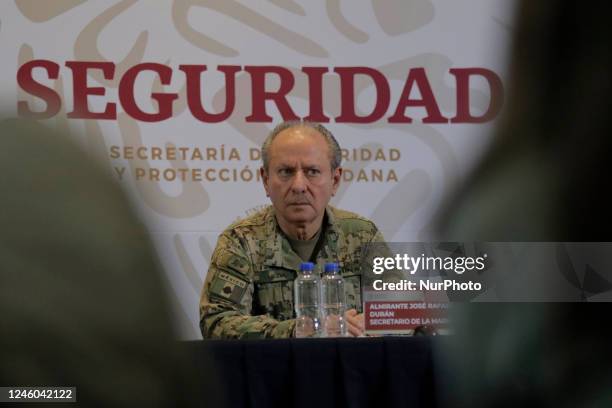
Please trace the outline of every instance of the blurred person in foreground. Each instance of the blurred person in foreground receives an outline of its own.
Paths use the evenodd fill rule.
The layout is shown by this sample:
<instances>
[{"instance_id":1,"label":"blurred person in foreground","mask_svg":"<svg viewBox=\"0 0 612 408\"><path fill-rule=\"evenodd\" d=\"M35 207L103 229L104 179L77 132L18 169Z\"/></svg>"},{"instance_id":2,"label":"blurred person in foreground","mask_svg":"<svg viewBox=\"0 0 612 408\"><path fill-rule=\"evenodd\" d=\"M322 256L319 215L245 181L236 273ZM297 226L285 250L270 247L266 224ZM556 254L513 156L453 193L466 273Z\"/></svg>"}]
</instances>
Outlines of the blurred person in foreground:
<instances>
[{"instance_id":1,"label":"blurred person in foreground","mask_svg":"<svg viewBox=\"0 0 612 408\"><path fill-rule=\"evenodd\" d=\"M609 214L612 203L608 193L608 156L612 150L612 114L609 101L612 96L612 26L603 4L550 0L520 2L512 56L510 93L506 111L489 152L466 185L451 199L440 221L440 239L448 241L610 241ZM454 315L454 335L447 343L440 356L441 364L449 363L439 375L447 406L498 407L536 406L541 407L612 407L611 329L607 321L591 326L586 319L587 309L576 305L555 303L482 303L457 306ZM600 260L610 254L599 253Z\"/></svg>"},{"instance_id":2,"label":"blurred person in foreground","mask_svg":"<svg viewBox=\"0 0 612 408\"><path fill-rule=\"evenodd\" d=\"M293 283L302 262L311 261L321 269L326 262L339 262L348 292L361 294L361 258L364 248L372 242L383 242L383 237L373 222L356 214L329 206L329 201L338 189L342 172L340 147L331 132L319 123L292 121L279 124L265 140L262 147L263 166L260 170L266 194L271 199L272 205L247 218L230 225L220 236L209 267L200 302L201 330L204 338L287 338L293 335L295 326L293 292ZM360 295L347 303L346 319L349 334L355 336L364 335L364 323Z\"/></svg>"},{"instance_id":3,"label":"blurred person in foreground","mask_svg":"<svg viewBox=\"0 0 612 408\"><path fill-rule=\"evenodd\" d=\"M5 120L0 123L0 264L0 362L0 386L76 386L77 403L89 406L138 406L157 407L197 405L197 387L206 387L184 361L182 352L178 349L162 274L144 227L137 221L120 189L102 169L91 164L89 157L63 136L50 131L37 123L20 120Z\"/></svg>"}]
</instances>

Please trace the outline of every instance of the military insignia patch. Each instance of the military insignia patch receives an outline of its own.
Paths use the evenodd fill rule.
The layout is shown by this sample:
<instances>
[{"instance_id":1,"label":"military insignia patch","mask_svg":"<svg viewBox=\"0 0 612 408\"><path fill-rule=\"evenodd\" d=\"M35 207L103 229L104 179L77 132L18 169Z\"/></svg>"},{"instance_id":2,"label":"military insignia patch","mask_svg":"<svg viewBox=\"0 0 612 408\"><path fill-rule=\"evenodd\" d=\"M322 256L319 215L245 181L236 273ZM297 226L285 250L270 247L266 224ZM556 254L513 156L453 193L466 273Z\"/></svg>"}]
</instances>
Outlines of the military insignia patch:
<instances>
[{"instance_id":1,"label":"military insignia patch","mask_svg":"<svg viewBox=\"0 0 612 408\"><path fill-rule=\"evenodd\" d=\"M241 300L247 288L247 282L232 275L225 272L219 272L213 279L211 285L210 292L220 297L231 300L235 303L240 303Z\"/></svg>"}]
</instances>

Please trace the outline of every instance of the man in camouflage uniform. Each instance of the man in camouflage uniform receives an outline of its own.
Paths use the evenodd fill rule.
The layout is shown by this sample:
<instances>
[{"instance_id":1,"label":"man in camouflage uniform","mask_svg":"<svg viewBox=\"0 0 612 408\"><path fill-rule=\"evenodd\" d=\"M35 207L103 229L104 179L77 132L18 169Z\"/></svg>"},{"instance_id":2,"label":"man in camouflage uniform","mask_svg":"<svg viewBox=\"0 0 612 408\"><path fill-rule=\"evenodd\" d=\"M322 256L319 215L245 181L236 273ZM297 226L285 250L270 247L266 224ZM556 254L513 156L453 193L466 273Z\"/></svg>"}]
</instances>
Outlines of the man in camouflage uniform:
<instances>
[{"instance_id":1,"label":"man in camouflage uniform","mask_svg":"<svg viewBox=\"0 0 612 408\"><path fill-rule=\"evenodd\" d=\"M228 227L219 237L204 285L200 305L200 327L204 338L284 338L292 336L295 324L293 304L293 283L301 262L312 261L320 272L326 262L338 262L346 282L347 300L347 320L349 333L356 336L364 333L361 296L362 277L360 267L361 257L369 243L384 241L382 236L373 222L352 213L331 207L327 204L337 190L342 173L340 149L333 135L323 125L306 122L285 122L276 127L267 138L262 147L263 166L260 170L266 192L273 204L259 212Z\"/></svg>"}]
</instances>

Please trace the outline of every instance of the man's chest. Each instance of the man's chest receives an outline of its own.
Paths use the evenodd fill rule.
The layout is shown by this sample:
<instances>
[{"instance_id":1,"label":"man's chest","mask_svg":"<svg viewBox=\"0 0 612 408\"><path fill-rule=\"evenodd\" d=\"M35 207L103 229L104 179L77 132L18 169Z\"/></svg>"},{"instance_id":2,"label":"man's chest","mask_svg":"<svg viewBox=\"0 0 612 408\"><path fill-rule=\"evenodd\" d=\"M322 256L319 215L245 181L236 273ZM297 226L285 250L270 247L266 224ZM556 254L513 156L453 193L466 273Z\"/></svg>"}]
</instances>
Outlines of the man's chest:
<instances>
[{"instance_id":1,"label":"man's chest","mask_svg":"<svg viewBox=\"0 0 612 408\"><path fill-rule=\"evenodd\" d=\"M253 278L254 289L252 310L254 315L267 314L278 320L283 320L290 319L295 317L294 308L294 282L297 276L297 271L276 266L267 266L256 272ZM362 310L361 274L354 270L341 271L345 284L345 293L347 309L357 309L360 313ZM316 273L320 273L319 269Z\"/></svg>"}]
</instances>

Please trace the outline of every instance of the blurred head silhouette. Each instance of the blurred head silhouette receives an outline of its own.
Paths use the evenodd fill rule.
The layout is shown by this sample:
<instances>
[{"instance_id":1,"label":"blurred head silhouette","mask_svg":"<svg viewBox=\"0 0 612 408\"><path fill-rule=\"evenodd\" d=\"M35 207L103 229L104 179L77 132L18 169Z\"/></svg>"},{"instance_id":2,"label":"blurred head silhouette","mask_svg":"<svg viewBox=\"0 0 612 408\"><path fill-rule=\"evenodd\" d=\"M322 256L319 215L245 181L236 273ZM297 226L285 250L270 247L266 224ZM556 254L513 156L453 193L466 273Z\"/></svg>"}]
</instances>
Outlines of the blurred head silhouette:
<instances>
[{"instance_id":1,"label":"blurred head silhouette","mask_svg":"<svg viewBox=\"0 0 612 408\"><path fill-rule=\"evenodd\" d=\"M602 4L552 1L521 1L517 14L507 106L490 150L467 183L449 200L440 222L440 239L456 241L608 241L609 232L608 157L611 147L612 118L609 99L612 94L612 26ZM609 324L603 322L595 328L584 323L586 311L569 304L541 303L483 303L459 306L454 316L455 335L443 350L440 361L449 363L450 371L441 375L448 397L447 406L494 407L536 406L543 407L612 406L612 372L608 363L611 357Z\"/></svg>"},{"instance_id":2,"label":"blurred head silhouette","mask_svg":"<svg viewBox=\"0 0 612 408\"><path fill-rule=\"evenodd\" d=\"M6 386L77 386L77 402L102 406L179 406L192 404L188 385L193 378L178 354L168 301L159 266L145 230L135 217L120 189L102 169L90 163L89 157L66 138L36 123L19 120L5 120L0 123L0 298L0 362L0 384Z\"/></svg>"},{"instance_id":3,"label":"blurred head silhouette","mask_svg":"<svg viewBox=\"0 0 612 408\"><path fill-rule=\"evenodd\" d=\"M518 9L512 54L508 99L490 150L467 183L449 201L441 223L442 239L498 241L606 241L608 234L608 212L611 202L607 193L608 155L612 147L610 135L612 128L609 99L612 94L612 49L610 42L612 28L601 5L549 0L536 2L522 1Z\"/></svg>"}]
</instances>

